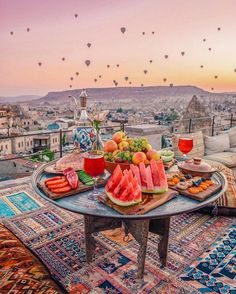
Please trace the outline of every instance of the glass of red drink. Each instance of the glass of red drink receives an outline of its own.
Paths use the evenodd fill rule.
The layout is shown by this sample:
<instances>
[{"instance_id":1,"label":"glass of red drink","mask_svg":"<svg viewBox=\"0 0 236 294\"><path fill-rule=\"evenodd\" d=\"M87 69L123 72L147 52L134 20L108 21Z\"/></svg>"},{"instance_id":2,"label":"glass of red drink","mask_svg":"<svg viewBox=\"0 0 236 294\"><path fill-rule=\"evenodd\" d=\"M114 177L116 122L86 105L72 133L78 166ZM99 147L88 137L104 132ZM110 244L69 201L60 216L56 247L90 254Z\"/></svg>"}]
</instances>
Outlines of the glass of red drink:
<instances>
[{"instance_id":1,"label":"glass of red drink","mask_svg":"<svg viewBox=\"0 0 236 294\"><path fill-rule=\"evenodd\" d=\"M90 151L92 152L88 152L84 157L84 171L88 174L94 179L93 192L89 194L90 199L95 200L99 194L99 192L96 188L97 181L99 177L100 176L104 173L105 167L104 155L102 151Z\"/></svg>"},{"instance_id":2,"label":"glass of red drink","mask_svg":"<svg viewBox=\"0 0 236 294\"><path fill-rule=\"evenodd\" d=\"M180 137L178 142L178 146L179 150L183 153L184 161L187 157L187 154L192 150L193 146L193 138L191 137Z\"/></svg>"}]
</instances>

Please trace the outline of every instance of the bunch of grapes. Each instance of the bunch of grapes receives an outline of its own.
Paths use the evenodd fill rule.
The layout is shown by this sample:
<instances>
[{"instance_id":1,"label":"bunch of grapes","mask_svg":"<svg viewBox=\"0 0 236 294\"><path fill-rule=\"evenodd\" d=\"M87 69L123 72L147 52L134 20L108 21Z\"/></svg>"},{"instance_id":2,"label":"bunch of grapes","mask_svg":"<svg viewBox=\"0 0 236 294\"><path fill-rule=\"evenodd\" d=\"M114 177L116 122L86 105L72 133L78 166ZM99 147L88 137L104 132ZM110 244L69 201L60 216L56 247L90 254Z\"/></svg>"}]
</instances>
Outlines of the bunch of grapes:
<instances>
[{"instance_id":1,"label":"bunch of grapes","mask_svg":"<svg viewBox=\"0 0 236 294\"><path fill-rule=\"evenodd\" d=\"M130 144L130 150L134 152L138 152L145 151L147 146L148 142L146 138L135 138Z\"/></svg>"},{"instance_id":2,"label":"bunch of grapes","mask_svg":"<svg viewBox=\"0 0 236 294\"><path fill-rule=\"evenodd\" d=\"M113 162L114 160L113 153L111 152L106 152L105 151L104 156L105 161Z\"/></svg>"}]
</instances>

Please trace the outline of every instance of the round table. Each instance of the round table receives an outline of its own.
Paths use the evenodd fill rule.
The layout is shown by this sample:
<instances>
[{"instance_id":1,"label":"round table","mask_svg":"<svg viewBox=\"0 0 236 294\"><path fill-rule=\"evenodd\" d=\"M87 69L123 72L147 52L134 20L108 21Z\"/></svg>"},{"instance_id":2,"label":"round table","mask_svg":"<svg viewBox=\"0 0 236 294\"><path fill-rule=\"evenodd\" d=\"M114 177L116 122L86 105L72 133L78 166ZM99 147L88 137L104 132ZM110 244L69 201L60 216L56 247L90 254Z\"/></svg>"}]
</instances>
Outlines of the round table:
<instances>
[{"instance_id":1,"label":"round table","mask_svg":"<svg viewBox=\"0 0 236 294\"><path fill-rule=\"evenodd\" d=\"M34 189L41 197L62 208L84 215L85 236L86 248L86 256L87 262L91 262L94 253L95 245L95 241L92 234L98 232L124 226L126 235L129 232L140 245L137 258L138 264L138 278L143 278L144 268L146 253L148 234L150 232L160 235L160 241L158 245L158 251L162 265L165 266L167 261L170 221L171 217L180 214L197 210L204 207L217 200L227 189L227 180L221 172L216 172L213 176L213 180L217 183L222 185L222 189L207 199L201 202L181 195L181 194L168 202L142 215L122 215L111 208L98 201L91 200L87 197L89 192L85 192L55 200L50 200L38 186L37 183L54 175L50 174L44 172L44 168L52 163L49 163L38 168L34 173L32 177L32 184ZM99 189L103 191L104 187Z\"/></svg>"}]
</instances>

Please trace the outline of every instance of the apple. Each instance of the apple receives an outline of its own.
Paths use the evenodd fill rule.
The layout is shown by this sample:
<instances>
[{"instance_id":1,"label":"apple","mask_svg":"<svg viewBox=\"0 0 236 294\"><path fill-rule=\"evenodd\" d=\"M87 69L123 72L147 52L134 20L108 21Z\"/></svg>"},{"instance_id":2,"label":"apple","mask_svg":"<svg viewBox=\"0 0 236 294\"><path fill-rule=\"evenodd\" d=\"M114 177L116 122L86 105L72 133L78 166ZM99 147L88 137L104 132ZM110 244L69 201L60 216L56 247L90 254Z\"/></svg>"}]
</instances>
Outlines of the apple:
<instances>
[{"instance_id":1,"label":"apple","mask_svg":"<svg viewBox=\"0 0 236 294\"><path fill-rule=\"evenodd\" d=\"M159 152L153 149L150 150L146 153L148 160L152 160L153 159L157 161L160 160L160 156Z\"/></svg>"},{"instance_id":2,"label":"apple","mask_svg":"<svg viewBox=\"0 0 236 294\"><path fill-rule=\"evenodd\" d=\"M142 162L146 162L145 161L147 158L145 153L141 152L138 152L134 153L134 154L132 158L132 162L137 165Z\"/></svg>"},{"instance_id":3,"label":"apple","mask_svg":"<svg viewBox=\"0 0 236 294\"><path fill-rule=\"evenodd\" d=\"M149 144L146 145L146 150L148 151L152 149L152 146Z\"/></svg>"},{"instance_id":4,"label":"apple","mask_svg":"<svg viewBox=\"0 0 236 294\"><path fill-rule=\"evenodd\" d=\"M107 152L113 152L118 149L118 146L116 142L112 140L109 140L105 142L104 147L104 151Z\"/></svg>"},{"instance_id":5,"label":"apple","mask_svg":"<svg viewBox=\"0 0 236 294\"><path fill-rule=\"evenodd\" d=\"M124 150L128 150L129 146L129 143L126 141L121 141L118 145L119 149L123 151Z\"/></svg>"},{"instance_id":6,"label":"apple","mask_svg":"<svg viewBox=\"0 0 236 294\"><path fill-rule=\"evenodd\" d=\"M118 145L123 139L124 137L125 139L125 133L121 131L116 132L114 135L113 133L112 140L115 141Z\"/></svg>"}]
</instances>

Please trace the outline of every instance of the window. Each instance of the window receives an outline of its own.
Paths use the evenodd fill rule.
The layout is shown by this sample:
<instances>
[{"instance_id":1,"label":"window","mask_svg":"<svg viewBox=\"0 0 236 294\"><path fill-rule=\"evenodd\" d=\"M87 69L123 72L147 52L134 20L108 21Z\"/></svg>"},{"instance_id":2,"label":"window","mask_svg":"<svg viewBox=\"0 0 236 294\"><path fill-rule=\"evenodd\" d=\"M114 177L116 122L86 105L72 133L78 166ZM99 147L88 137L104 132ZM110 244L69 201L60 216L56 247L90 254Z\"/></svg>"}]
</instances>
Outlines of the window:
<instances>
[{"instance_id":1,"label":"window","mask_svg":"<svg viewBox=\"0 0 236 294\"><path fill-rule=\"evenodd\" d=\"M27 142L27 147L29 147L29 142Z\"/></svg>"},{"instance_id":2,"label":"window","mask_svg":"<svg viewBox=\"0 0 236 294\"><path fill-rule=\"evenodd\" d=\"M8 145L5 145L5 149L7 150L8 149Z\"/></svg>"},{"instance_id":3,"label":"window","mask_svg":"<svg viewBox=\"0 0 236 294\"><path fill-rule=\"evenodd\" d=\"M1 144L0 149L0 151L3 151L3 146Z\"/></svg>"},{"instance_id":4,"label":"window","mask_svg":"<svg viewBox=\"0 0 236 294\"><path fill-rule=\"evenodd\" d=\"M18 146L20 149L20 142L18 142Z\"/></svg>"},{"instance_id":5,"label":"window","mask_svg":"<svg viewBox=\"0 0 236 294\"><path fill-rule=\"evenodd\" d=\"M21 145L23 148L23 142L22 140Z\"/></svg>"},{"instance_id":6,"label":"window","mask_svg":"<svg viewBox=\"0 0 236 294\"><path fill-rule=\"evenodd\" d=\"M32 139L30 143L32 147L33 142L32 144Z\"/></svg>"}]
</instances>

